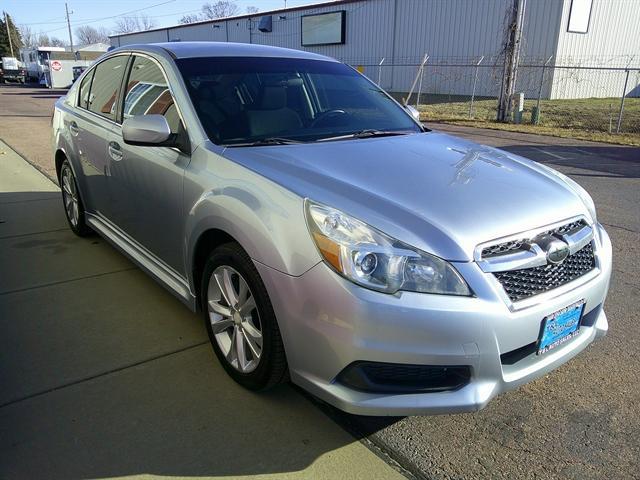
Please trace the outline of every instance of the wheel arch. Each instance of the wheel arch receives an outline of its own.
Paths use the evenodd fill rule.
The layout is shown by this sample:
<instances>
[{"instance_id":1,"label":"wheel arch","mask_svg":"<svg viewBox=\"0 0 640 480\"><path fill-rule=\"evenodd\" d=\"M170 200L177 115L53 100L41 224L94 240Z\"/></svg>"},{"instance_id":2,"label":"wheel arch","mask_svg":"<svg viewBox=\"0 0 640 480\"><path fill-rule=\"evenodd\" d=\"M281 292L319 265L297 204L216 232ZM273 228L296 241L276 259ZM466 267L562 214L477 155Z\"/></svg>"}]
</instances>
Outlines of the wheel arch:
<instances>
[{"instance_id":1,"label":"wheel arch","mask_svg":"<svg viewBox=\"0 0 640 480\"><path fill-rule=\"evenodd\" d=\"M225 231L219 228L209 228L201 233L196 240L191 257L191 277L194 291L196 298L196 308L201 310L201 294L200 287L202 283L202 277L205 263L209 254L218 247L226 243L234 242L243 247L234 237Z\"/></svg>"},{"instance_id":2,"label":"wheel arch","mask_svg":"<svg viewBox=\"0 0 640 480\"><path fill-rule=\"evenodd\" d=\"M55 164L56 177L58 181L58 184L60 184L60 174L62 166L63 163L65 159L69 159L66 153L63 149L59 148L56 151L54 156Z\"/></svg>"}]
</instances>

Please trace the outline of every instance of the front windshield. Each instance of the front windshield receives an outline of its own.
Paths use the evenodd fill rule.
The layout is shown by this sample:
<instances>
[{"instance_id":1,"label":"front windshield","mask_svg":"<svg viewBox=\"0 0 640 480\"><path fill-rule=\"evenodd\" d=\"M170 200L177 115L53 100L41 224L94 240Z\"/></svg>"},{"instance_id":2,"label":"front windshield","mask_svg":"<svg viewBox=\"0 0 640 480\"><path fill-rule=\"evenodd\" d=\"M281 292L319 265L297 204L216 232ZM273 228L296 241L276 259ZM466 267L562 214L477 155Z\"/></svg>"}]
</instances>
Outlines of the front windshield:
<instances>
[{"instance_id":1,"label":"front windshield","mask_svg":"<svg viewBox=\"0 0 640 480\"><path fill-rule=\"evenodd\" d=\"M274 138L306 142L363 132L418 132L423 131L405 111L387 96L381 89L346 65L330 61L285 58L223 57L178 59L177 64L183 76L193 103L208 136L214 143L224 145L258 142Z\"/></svg>"}]
</instances>

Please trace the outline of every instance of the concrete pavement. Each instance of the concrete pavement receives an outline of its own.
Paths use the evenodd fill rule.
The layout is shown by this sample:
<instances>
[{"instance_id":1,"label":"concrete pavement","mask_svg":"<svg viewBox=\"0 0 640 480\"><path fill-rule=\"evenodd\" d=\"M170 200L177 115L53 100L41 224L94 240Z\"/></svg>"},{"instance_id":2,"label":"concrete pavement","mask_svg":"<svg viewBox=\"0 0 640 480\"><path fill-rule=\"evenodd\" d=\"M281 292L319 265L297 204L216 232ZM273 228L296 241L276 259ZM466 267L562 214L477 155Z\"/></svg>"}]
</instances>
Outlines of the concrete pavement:
<instances>
[{"instance_id":1,"label":"concrete pavement","mask_svg":"<svg viewBox=\"0 0 640 480\"><path fill-rule=\"evenodd\" d=\"M99 237L80 239L67 229L57 187L0 141L0 386L0 478L70 479L150 475L182 477L360 478L365 479L403 478L395 470L332 421L293 388L287 385L262 395L243 390L227 377L212 353L200 316L193 314Z\"/></svg>"}]
</instances>

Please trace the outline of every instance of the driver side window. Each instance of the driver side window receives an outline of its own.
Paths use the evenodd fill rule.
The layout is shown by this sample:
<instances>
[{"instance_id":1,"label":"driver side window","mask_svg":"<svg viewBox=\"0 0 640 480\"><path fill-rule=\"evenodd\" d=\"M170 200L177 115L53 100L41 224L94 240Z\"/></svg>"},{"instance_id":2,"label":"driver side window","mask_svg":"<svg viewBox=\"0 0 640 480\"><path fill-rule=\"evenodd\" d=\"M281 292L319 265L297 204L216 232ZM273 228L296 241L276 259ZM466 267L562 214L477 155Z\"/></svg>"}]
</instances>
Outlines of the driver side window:
<instances>
[{"instance_id":1,"label":"driver side window","mask_svg":"<svg viewBox=\"0 0 640 480\"><path fill-rule=\"evenodd\" d=\"M138 115L160 114L165 117L172 133L179 134L184 130L174 101L162 71L154 61L142 56L135 56L126 85L123 108L123 119Z\"/></svg>"}]
</instances>

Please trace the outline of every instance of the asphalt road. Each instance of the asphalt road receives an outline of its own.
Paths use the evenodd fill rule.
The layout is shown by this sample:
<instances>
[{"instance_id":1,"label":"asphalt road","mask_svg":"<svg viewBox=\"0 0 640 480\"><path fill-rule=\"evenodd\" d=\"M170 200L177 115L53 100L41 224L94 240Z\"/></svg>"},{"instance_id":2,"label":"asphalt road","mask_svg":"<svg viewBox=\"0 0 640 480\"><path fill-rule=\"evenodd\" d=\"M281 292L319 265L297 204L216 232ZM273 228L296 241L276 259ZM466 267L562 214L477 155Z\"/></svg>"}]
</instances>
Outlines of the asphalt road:
<instances>
[{"instance_id":1,"label":"asphalt road","mask_svg":"<svg viewBox=\"0 0 640 480\"><path fill-rule=\"evenodd\" d=\"M351 416L321 405L324 411L383 457L388 456L398 462L414 477L443 479L456 478L640 478L640 398L638 346L640 342L638 304L640 292L640 149L565 139L443 125L432 125L437 129L501 148L550 165L569 175L591 193L596 203L600 222L606 226L614 245L614 272L609 295L605 306L610 325L609 335L551 374L519 389L496 398L482 412L451 416L394 418L383 419ZM5 87L0 89L0 137L44 172L50 173L48 118L55 95L48 91Z\"/></svg>"}]
</instances>

